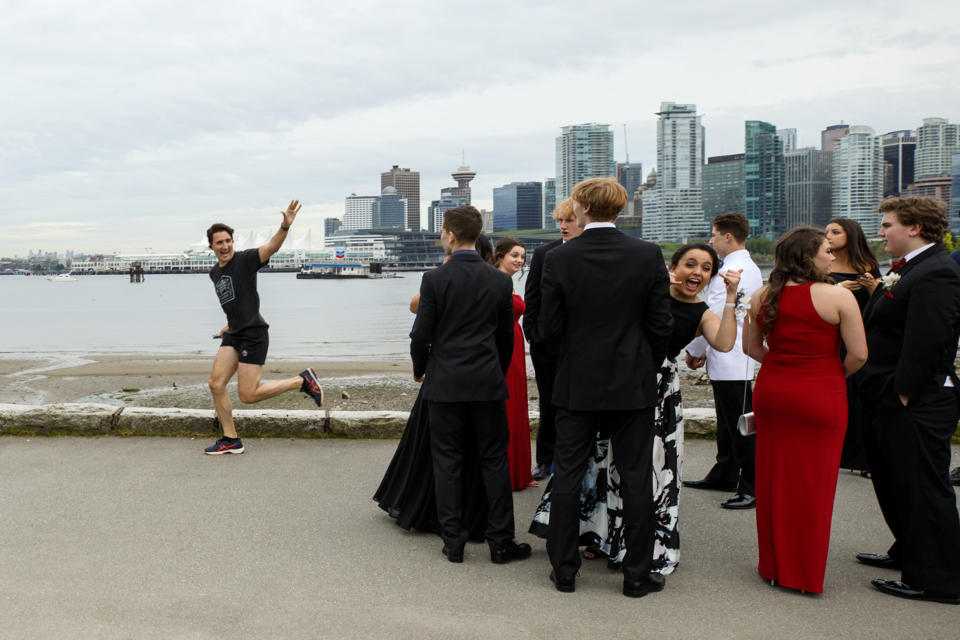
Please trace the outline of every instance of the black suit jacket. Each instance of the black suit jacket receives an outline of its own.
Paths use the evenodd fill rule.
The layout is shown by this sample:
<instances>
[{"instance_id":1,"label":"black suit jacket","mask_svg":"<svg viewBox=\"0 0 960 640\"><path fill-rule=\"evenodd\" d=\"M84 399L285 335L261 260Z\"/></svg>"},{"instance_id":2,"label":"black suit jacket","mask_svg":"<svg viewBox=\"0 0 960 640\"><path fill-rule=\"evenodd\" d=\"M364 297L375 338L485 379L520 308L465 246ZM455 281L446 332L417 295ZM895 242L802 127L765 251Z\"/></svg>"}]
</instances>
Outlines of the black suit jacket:
<instances>
[{"instance_id":1,"label":"black suit jacket","mask_svg":"<svg viewBox=\"0 0 960 640\"><path fill-rule=\"evenodd\" d=\"M523 316L523 330L528 342L532 344L542 345L543 341L538 324L541 305L541 281L544 259L547 252L564 244L561 238L536 249L533 253L524 293L525 310Z\"/></svg>"},{"instance_id":2,"label":"black suit jacket","mask_svg":"<svg viewBox=\"0 0 960 640\"><path fill-rule=\"evenodd\" d=\"M668 275L660 248L654 244L627 236L616 229L606 227L586 230L578 237L546 253L541 287L542 299L540 326L543 338L558 340L562 345L552 401L554 405L576 411L636 410L656 405L656 373L666 354L672 327Z\"/></svg>"},{"instance_id":3,"label":"black suit jacket","mask_svg":"<svg viewBox=\"0 0 960 640\"><path fill-rule=\"evenodd\" d=\"M426 375L422 392L423 399L443 402L464 402L502 400L508 397L505 374L509 367L513 346L513 325L512 280L508 275L494 268L474 253L453 255L448 263L423 275L418 310L410 336L414 376Z\"/></svg>"},{"instance_id":4,"label":"black suit jacket","mask_svg":"<svg viewBox=\"0 0 960 640\"><path fill-rule=\"evenodd\" d=\"M954 364L960 330L960 267L938 244L909 260L899 271L901 278L886 295L882 284L877 287L864 312L864 320L868 350L868 361L858 374L861 393L870 403L903 395L913 399L920 398L944 385L945 377L955 375Z\"/></svg>"}]
</instances>

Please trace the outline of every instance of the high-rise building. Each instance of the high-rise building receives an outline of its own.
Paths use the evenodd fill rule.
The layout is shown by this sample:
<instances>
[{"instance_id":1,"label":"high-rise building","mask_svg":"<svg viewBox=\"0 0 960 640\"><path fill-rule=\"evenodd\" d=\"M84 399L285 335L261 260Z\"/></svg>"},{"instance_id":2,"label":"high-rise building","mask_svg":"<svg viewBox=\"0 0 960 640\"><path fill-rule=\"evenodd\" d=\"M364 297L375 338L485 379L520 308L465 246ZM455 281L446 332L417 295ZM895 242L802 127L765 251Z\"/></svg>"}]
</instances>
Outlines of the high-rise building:
<instances>
[{"instance_id":1,"label":"high-rise building","mask_svg":"<svg viewBox=\"0 0 960 640\"><path fill-rule=\"evenodd\" d=\"M704 154L704 132L701 122L701 116L696 115L696 105L662 102L658 113L657 134L657 181L655 187L642 193L643 238L656 241L671 241L702 237L709 231L709 225L704 222L701 191Z\"/></svg>"},{"instance_id":2,"label":"high-rise building","mask_svg":"<svg viewBox=\"0 0 960 640\"><path fill-rule=\"evenodd\" d=\"M556 228L556 222L553 217L553 212L557 205L556 192L556 182L554 178L548 178L543 181L543 223L542 228L547 229L551 229Z\"/></svg>"},{"instance_id":3,"label":"high-rise building","mask_svg":"<svg viewBox=\"0 0 960 640\"><path fill-rule=\"evenodd\" d=\"M407 199L403 196L393 187L388 186L383 189L382 193L375 206L374 213L373 227L380 229L405 229L407 217Z\"/></svg>"},{"instance_id":4,"label":"high-rise building","mask_svg":"<svg viewBox=\"0 0 960 640\"><path fill-rule=\"evenodd\" d=\"M705 221L709 224L718 215L722 213L745 213L744 153L710 157L703 169L702 188L702 202Z\"/></svg>"},{"instance_id":5,"label":"high-rise building","mask_svg":"<svg viewBox=\"0 0 960 640\"><path fill-rule=\"evenodd\" d=\"M833 174L832 203L833 215L851 218L858 222L868 238L875 237L879 229L880 218L877 209L883 193L883 154L880 138L876 136L874 130L867 126L852 126L849 130L848 134L839 140L833 159Z\"/></svg>"},{"instance_id":6,"label":"high-rise building","mask_svg":"<svg viewBox=\"0 0 960 640\"><path fill-rule=\"evenodd\" d=\"M429 231L434 232L440 232L442 225L444 212L457 207L464 206L469 204L465 199L461 198L448 199L433 200L428 208L428 219Z\"/></svg>"},{"instance_id":7,"label":"high-rise building","mask_svg":"<svg viewBox=\"0 0 960 640\"><path fill-rule=\"evenodd\" d=\"M837 146L838 140L847 135L851 126L844 124L837 124L826 127L821 133L821 149L825 151L834 151Z\"/></svg>"},{"instance_id":8,"label":"high-rise building","mask_svg":"<svg viewBox=\"0 0 960 640\"><path fill-rule=\"evenodd\" d=\"M335 218L324 218L324 235L327 237L334 235L342 226L342 220Z\"/></svg>"},{"instance_id":9,"label":"high-rise building","mask_svg":"<svg viewBox=\"0 0 960 640\"><path fill-rule=\"evenodd\" d=\"M784 153L796 150L797 148L797 128L785 128L783 129L777 129L776 134L780 139L782 143Z\"/></svg>"},{"instance_id":10,"label":"high-rise building","mask_svg":"<svg viewBox=\"0 0 960 640\"><path fill-rule=\"evenodd\" d=\"M914 166L916 142L915 132L908 130L898 130L881 135L884 159L884 197L891 196L899 196L914 180Z\"/></svg>"},{"instance_id":11,"label":"high-rise building","mask_svg":"<svg viewBox=\"0 0 960 640\"><path fill-rule=\"evenodd\" d=\"M752 236L776 239L786 231L785 198L785 173L782 143L777 135L775 126L769 123L749 119L745 124L745 162L744 166L745 208L744 213L749 222Z\"/></svg>"},{"instance_id":12,"label":"high-rise building","mask_svg":"<svg viewBox=\"0 0 960 640\"><path fill-rule=\"evenodd\" d=\"M915 179L937 176L949 175L951 171L951 159L953 155L960 152L960 125L949 123L945 118L925 118L922 125L917 129L917 142L915 150Z\"/></svg>"},{"instance_id":13,"label":"high-rise building","mask_svg":"<svg viewBox=\"0 0 960 640\"><path fill-rule=\"evenodd\" d=\"M929 197L941 200L947 207L951 207L952 191L952 177L949 173L945 175L933 176L917 179L905 189L903 195L913 197Z\"/></svg>"},{"instance_id":14,"label":"high-rise building","mask_svg":"<svg viewBox=\"0 0 960 640\"><path fill-rule=\"evenodd\" d=\"M951 200L950 207L947 213L950 224L951 231L954 236L960 236L960 153L952 155L951 169Z\"/></svg>"},{"instance_id":15,"label":"high-rise building","mask_svg":"<svg viewBox=\"0 0 960 640\"><path fill-rule=\"evenodd\" d=\"M832 183L833 153L809 147L784 153L785 177L785 202L786 230L803 225L823 227L832 216Z\"/></svg>"},{"instance_id":16,"label":"high-rise building","mask_svg":"<svg viewBox=\"0 0 960 640\"><path fill-rule=\"evenodd\" d=\"M515 182L493 189L494 218L494 231L542 228L543 215L542 204L542 184L538 182Z\"/></svg>"},{"instance_id":17,"label":"high-rise building","mask_svg":"<svg viewBox=\"0 0 960 640\"><path fill-rule=\"evenodd\" d=\"M615 165L613 153L614 137L609 125L590 123L587 124L563 126L561 136L556 138L556 192L558 202L568 198L574 186L585 179L600 177L615 177Z\"/></svg>"},{"instance_id":18,"label":"high-rise building","mask_svg":"<svg viewBox=\"0 0 960 640\"><path fill-rule=\"evenodd\" d=\"M643 183L644 179L642 172L642 164L635 162L633 163L627 162L625 163L617 163L616 168L617 180L626 190L628 197L627 205L620 213L620 215L633 216L633 198L636 191Z\"/></svg>"},{"instance_id":19,"label":"high-rise building","mask_svg":"<svg viewBox=\"0 0 960 640\"><path fill-rule=\"evenodd\" d=\"M441 189L441 200L465 200L468 205L472 202L470 185L468 184L476 177L476 172L472 171L469 166L461 166L456 171L451 174L457 183L457 187L446 187Z\"/></svg>"},{"instance_id":20,"label":"high-rise building","mask_svg":"<svg viewBox=\"0 0 960 640\"><path fill-rule=\"evenodd\" d=\"M373 227L374 219L374 211L379 200L379 196L358 196L354 193L345 198L345 212L341 229L347 230L358 229L369 229Z\"/></svg>"},{"instance_id":21,"label":"high-rise building","mask_svg":"<svg viewBox=\"0 0 960 640\"><path fill-rule=\"evenodd\" d=\"M406 228L415 231L420 231L420 172L412 171L408 168L401 168L397 165L393 165L391 170L381 173L380 191L389 186L394 187L398 193L407 199L407 213Z\"/></svg>"}]
</instances>

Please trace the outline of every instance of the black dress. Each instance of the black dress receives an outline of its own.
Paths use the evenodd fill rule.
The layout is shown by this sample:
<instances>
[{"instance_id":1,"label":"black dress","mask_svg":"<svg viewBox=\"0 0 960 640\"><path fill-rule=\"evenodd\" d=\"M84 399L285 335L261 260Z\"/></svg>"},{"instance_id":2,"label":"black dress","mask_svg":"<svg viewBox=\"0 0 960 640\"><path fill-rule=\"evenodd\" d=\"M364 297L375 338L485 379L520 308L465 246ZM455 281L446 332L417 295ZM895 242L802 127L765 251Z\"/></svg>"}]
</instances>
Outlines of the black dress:
<instances>
[{"instance_id":1,"label":"black dress","mask_svg":"<svg viewBox=\"0 0 960 640\"><path fill-rule=\"evenodd\" d=\"M862 440L861 414L858 385L854 376L846 377L848 408L848 416L847 429L841 456L840 467L860 471L868 471L867 459ZM852 292L857 300L862 315L870 296L868 290L862 288ZM828 275L838 283L857 279L860 274L850 273L837 273L833 272ZM876 269L870 273L876 278L880 278L880 272ZM846 355L846 351L841 343L841 361Z\"/></svg>"},{"instance_id":2,"label":"black dress","mask_svg":"<svg viewBox=\"0 0 960 640\"><path fill-rule=\"evenodd\" d=\"M399 526L406 530L414 529L423 532L440 534L440 529L438 520L427 402L418 394L402 436L394 455L373 498L381 508L394 518ZM484 541L487 524L487 501L475 448L466 447L462 470L464 524L470 541Z\"/></svg>"}]
</instances>

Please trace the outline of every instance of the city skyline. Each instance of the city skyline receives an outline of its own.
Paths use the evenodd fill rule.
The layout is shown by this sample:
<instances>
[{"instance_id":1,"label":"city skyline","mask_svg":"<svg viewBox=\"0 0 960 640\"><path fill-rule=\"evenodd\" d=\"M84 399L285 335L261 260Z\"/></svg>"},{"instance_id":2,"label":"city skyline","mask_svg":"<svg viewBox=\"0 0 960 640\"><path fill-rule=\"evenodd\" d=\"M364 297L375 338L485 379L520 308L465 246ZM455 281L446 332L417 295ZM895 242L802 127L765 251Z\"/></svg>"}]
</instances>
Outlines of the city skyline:
<instances>
[{"instance_id":1,"label":"city skyline","mask_svg":"<svg viewBox=\"0 0 960 640\"><path fill-rule=\"evenodd\" d=\"M450 171L465 163L478 173L471 190L477 208L492 209L493 187L554 177L554 142L563 126L588 122L609 123L614 134L614 161L625 161L623 125L627 128L631 161L656 169L656 115L660 101L696 104L705 129L705 157L743 153L743 122L756 119L797 131L797 147L818 146L823 127L841 122L871 127L877 134L921 127L924 117L959 122L960 89L952 82L960 57L951 29L960 10L928 0L907 6L815 2L786 10L751 1L719 5L703 2L650 10L632 3L614 3L609 10L618 19L583 21L581 3L557 2L549 11L507 3L455 9L436 2L370 3L329 14L301 2L278 0L269 7L247 6L224 9L171 2L116 6L85 2L8 5L0 31L9 94L25 97L0 104L0 255L24 254L37 248L94 252L179 251L194 243L210 223L221 220L237 228L268 228L291 197L306 203L296 225L320 230L326 217L342 217L347 194L379 194L378 176L394 164L421 172L421 227L429 204L450 181ZM432 16L425 24L407 19L418 12ZM470 35L452 28L470 22ZM404 34L395 33L391 24L406 24Z\"/></svg>"}]
</instances>

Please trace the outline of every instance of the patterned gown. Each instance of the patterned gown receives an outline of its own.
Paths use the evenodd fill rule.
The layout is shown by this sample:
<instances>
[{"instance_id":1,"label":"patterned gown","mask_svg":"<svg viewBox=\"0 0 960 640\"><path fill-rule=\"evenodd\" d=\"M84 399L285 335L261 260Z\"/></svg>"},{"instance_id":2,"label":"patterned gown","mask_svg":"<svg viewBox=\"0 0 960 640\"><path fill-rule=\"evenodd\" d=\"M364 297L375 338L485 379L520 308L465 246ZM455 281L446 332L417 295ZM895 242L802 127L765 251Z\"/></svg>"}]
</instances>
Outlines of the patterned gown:
<instances>
[{"instance_id":1,"label":"patterned gown","mask_svg":"<svg viewBox=\"0 0 960 640\"><path fill-rule=\"evenodd\" d=\"M653 487L656 516L653 569L665 575L672 573L679 562L679 497L684 435L682 403L676 359L681 350L694 338L707 305L703 302L687 303L671 299L674 324L668 355L658 373L657 405L655 411L653 462ZM597 438L593 457L589 460L581 490L580 513L580 545L599 549L608 555L608 564L612 569L619 566L626 552L623 536L622 502L619 473L613 463L610 440L606 438ZM549 523L551 480L546 487L528 531L545 539Z\"/></svg>"}]
</instances>

